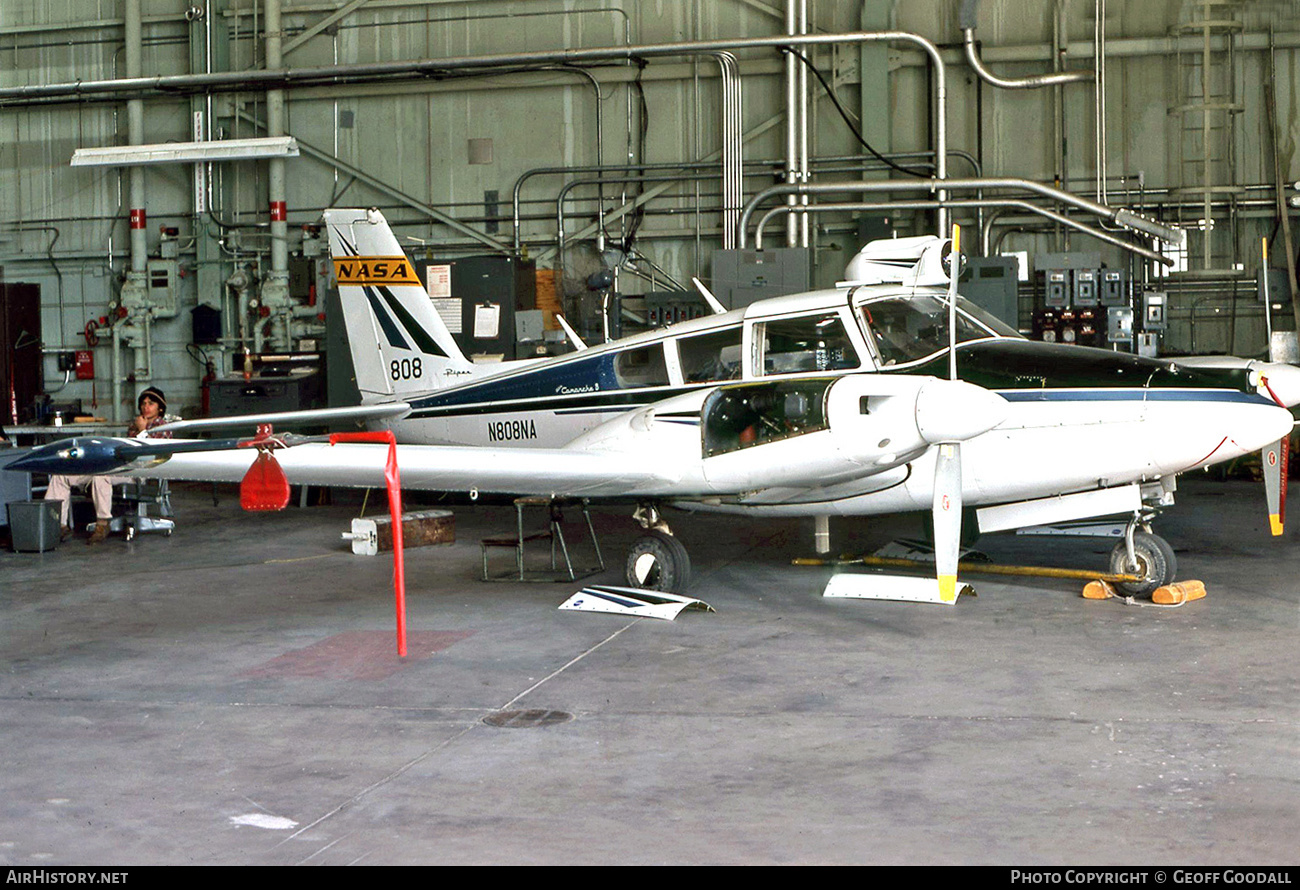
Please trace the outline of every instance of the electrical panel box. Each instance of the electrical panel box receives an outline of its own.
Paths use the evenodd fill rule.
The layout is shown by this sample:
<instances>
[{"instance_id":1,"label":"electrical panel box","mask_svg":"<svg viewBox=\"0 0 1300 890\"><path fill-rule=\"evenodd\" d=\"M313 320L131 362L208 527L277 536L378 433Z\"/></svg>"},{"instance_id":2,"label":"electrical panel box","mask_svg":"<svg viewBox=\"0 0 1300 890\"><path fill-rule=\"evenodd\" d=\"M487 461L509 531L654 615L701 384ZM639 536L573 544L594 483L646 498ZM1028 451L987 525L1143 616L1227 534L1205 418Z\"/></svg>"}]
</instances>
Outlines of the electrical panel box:
<instances>
[{"instance_id":1,"label":"electrical panel box","mask_svg":"<svg viewBox=\"0 0 1300 890\"><path fill-rule=\"evenodd\" d=\"M176 258L151 258L146 261L146 270L147 298L155 317L164 318L174 317L177 313L177 282L179 275L179 264Z\"/></svg>"},{"instance_id":2,"label":"electrical panel box","mask_svg":"<svg viewBox=\"0 0 1300 890\"><path fill-rule=\"evenodd\" d=\"M1097 278L1097 271L1093 269L1075 269L1073 273L1073 283L1072 304L1077 307L1089 307L1098 305Z\"/></svg>"},{"instance_id":3,"label":"electrical panel box","mask_svg":"<svg viewBox=\"0 0 1300 890\"><path fill-rule=\"evenodd\" d=\"M1107 318L1107 339L1108 343L1124 346L1131 352L1134 342L1134 314L1132 309L1128 307L1112 307L1106 308Z\"/></svg>"},{"instance_id":4,"label":"electrical panel box","mask_svg":"<svg viewBox=\"0 0 1300 890\"><path fill-rule=\"evenodd\" d=\"M651 291L643 295L646 312L647 326L654 329L710 314L710 309L697 294L685 291Z\"/></svg>"},{"instance_id":5,"label":"electrical panel box","mask_svg":"<svg viewBox=\"0 0 1300 890\"><path fill-rule=\"evenodd\" d=\"M1143 316L1142 329L1147 332L1164 332L1167 328L1167 296L1165 292L1149 291L1143 293Z\"/></svg>"},{"instance_id":6,"label":"electrical panel box","mask_svg":"<svg viewBox=\"0 0 1300 890\"><path fill-rule=\"evenodd\" d=\"M739 249L714 251L712 258L712 290L724 307L731 309L746 307L757 300L809 291L811 284L810 250L802 248L777 248L761 250Z\"/></svg>"},{"instance_id":7,"label":"electrical panel box","mask_svg":"<svg viewBox=\"0 0 1300 890\"><path fill-rule=\"evenodd\" d=\"M1100 275L1100 286L1099 301L1101 305L1109 307L1125 306L1128 302L1127 287L1128 276L1124 270L1102 269Z\"/></svg>"},{"instance_id":8,"label":"electrical panel box","mask_svg":"<svg viewBox=\"0 0 1300 890\"><path fill-rule=\"evenodd\" d=\"M1046 277L1045 304L1047 308L1066 308L1069 304L1069 280L1070 274L1068 270L1049 270L1045 273Z\"/></svg>"}]
</instances>

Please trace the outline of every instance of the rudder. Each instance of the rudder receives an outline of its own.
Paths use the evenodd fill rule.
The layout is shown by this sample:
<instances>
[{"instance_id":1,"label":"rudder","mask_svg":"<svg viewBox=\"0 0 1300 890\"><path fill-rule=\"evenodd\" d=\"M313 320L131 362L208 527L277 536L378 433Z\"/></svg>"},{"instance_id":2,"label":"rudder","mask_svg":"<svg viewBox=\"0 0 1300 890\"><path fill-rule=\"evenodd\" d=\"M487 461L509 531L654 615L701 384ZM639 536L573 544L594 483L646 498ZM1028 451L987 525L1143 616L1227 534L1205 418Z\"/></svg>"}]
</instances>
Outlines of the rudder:
<instances>
[{"instance_id":1,"label":"rudder","mask_svg":"<svg viewBox=\"0 0 1300 890\"><path fill-rule=\"evenodd\" d=\"M472 368L434 307L382 213L376 209L328 209L324 213L342 309L359 390L365 403L402 397L451 385L470 374Z\"/></svg>"}]
</instances>

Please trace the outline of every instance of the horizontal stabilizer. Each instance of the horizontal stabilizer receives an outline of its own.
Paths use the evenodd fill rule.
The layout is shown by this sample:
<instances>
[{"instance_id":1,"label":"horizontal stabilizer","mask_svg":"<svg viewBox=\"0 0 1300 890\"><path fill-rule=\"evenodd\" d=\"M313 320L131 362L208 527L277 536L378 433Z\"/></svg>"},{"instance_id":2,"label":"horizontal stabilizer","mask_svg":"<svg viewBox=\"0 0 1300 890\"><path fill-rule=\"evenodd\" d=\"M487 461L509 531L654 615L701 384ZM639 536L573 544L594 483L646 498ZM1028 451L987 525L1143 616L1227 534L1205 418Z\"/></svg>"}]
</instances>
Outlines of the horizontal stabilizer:
<instances>
[{"instance_id":1,"label":"horizontal stabilizer","mask_svg":"<svg viewBox=\"0 0 1300 890\"><path fill-rule=\"evenodd\" d=\"M178 421L153 428L150 433L189 433L199 430L246 428L269 423L276 428L292 427L305 425L324 426L371 421L400 419L410 412L410 405L405 402L390 402L382 404L336 408L240 415L225 417L202 418Z\"/></svg>"}]
</instances>

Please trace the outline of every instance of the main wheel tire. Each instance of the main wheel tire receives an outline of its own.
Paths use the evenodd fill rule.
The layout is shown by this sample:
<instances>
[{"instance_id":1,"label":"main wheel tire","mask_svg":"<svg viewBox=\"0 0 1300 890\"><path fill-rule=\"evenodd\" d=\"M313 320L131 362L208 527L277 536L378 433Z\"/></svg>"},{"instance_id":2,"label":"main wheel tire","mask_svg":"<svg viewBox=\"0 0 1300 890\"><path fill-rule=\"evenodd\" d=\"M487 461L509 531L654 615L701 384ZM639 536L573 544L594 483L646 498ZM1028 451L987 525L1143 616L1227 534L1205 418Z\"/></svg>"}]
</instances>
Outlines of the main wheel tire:
<instances>
[{"instance_id":1,"label":"main wheel tire","mask_svg":"<svg viewBox=\"0 0 1300 890\"><path fill-rule=\"evenodd\" d=\"M636 540L629 550L626 565L626 580L630 587L674 593L682 592L689 586L691 569L689 556L683 544L674 536L658 530L650 530L646 535Z\"/></svg>"},{"instance_id":2,"label":"main wheel tire","mask_svg":"<svg viewBox=\"0 0 1300 890\"><path fill-rule=\"evenodd\" d=\"M1173 550L1163 538L1153 534L1137 531L1133 536L1134 550L1138 563L1136 570L1129 564L1126 544L1122 541L1113 549L1110 559L1110 572L1142 575L1144 580L1140 582L1124 582L1116 585L1128 595L1148 595L1158 587L1172 583L1176 572L1176 558Z\"/></svg>"}]
</instances>

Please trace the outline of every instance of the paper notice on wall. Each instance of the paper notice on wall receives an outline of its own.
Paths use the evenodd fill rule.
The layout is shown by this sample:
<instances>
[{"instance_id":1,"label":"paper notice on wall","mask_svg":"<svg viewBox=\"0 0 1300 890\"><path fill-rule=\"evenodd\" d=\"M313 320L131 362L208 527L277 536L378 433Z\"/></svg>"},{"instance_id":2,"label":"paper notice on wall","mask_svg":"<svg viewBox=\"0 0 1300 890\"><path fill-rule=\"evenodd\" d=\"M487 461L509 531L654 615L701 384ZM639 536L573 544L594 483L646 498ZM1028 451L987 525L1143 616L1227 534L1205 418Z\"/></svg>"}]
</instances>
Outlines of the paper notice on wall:
<instances>
[{"instance_id":1,"label":"paper notice on wall","mask_svg":"<svg viewBox=\"0 0 1300 890\"><path fill-rule=\"evenodd\" d=\"M459 334L463 332L462 312L462 300L451 295L451 266L447 264L426 264L426 289L435 311L452 334Z\"/></svg>"},{"instance_id":2,"label":"paper notice on wall","mask_svg":"<svg viewBox=\"0 0 1300 890\"><path fill-rule=\"evenodd\" d=\"M428 294L431 299L451 297L451 266L444 264L427 264L426 269L426 286Z\"/></svg>"},{"instance_id":3,"label":"paper notice on wall","mask_svg":"<svg viewBox=\"0 0 1300 890\"><path fill-rule=\"evenodd\" d=\"M462 299L451 297L447 298L432 298L431 302L435 311L452 334L459 334L463 332L462 311Z\"/></svg>"},{"instance_id":4,"label":"paper notice on wall","mask_svg":"<svg viewBox=\"0 0 1300 890\"><path fill-rule=\"evenodd\" d=\"M486 303L476 305L474 321L474 338L479 339L495 339L499 336L500 318L500 308L499 304Z\"/></svg>"}]
</instances>

